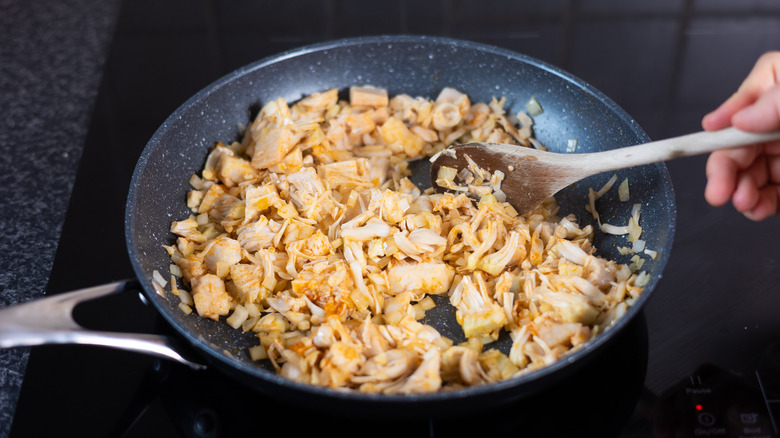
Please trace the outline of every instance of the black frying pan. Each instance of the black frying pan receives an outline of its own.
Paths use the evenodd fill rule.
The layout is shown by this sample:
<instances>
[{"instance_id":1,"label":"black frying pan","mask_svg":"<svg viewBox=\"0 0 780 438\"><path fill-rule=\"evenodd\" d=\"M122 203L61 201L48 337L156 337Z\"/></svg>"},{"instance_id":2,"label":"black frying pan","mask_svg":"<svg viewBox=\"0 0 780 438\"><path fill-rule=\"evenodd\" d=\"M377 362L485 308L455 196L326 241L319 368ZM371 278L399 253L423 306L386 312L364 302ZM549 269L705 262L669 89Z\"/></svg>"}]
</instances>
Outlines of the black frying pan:
<instances>
[{"instance_id":1,"label":"black frying pan","mask_svg":"<svg viewBox=\"0 0 780 438\"><path fill-rule=\"evenodd\" d=\"M346 392L296 383L278 376L270 367L251 362L245 349L258 343L256 336L178 309L178 297L156 293L152 283L153 270L167 275L170 259L162 247L176 240L169 232L171 221L186 218L190 213L185 204L189 177L202 169L207 153L215 142L239 139L241 130L264 103L282 96L289 102L322 90L368 84L387 88L390 95L401 93L432 98L444 87L453 87L468 94L473 101L489 101L493 97L506 96L509 112L519 112L532 95L540 102L545 111L535 118L535 137L554 151L564 151L569 138L577 138L579 152L589 152L643 143L650 140L633 119L608 98L584 82L552 66L526 56L490 46L450 39L409 36L386 36L342 40L306 47L262 60L222 78L192 97L171 115L152 137L142 154L133 175L126 208L126 242L133 267L146 296L167 321L214 367L260 392L307 407L374 416L397 415L401 409L405 416L429 416L485 408L536 393L579 368L593 357L637 316L659 282L673 243L676 213L673 189L665 166L661 163L617 172L620 178L630 178L632 203L620 203L614 190L599 201L601 216L624 224L634 203L642 203L643 240L660 254L656 260L648 260L644 267L652 276L643 294L617 324L562 360L550 366L510 381L435 394L395 396ZM571 187L557 197L563 214L574 213L583 225L594 222L584 208L589 187L600 188L612 174L595 176ZM455 341L464 338L445 299L439 299L440 304L424 320ZM616 246L626 245L624 238L597 234L595 243L601 255L624 262L628 259L617 252ZM422 160L413 167L414 181L423 188L428 186L428 160ZM499 342L508 353L509 342L505 338Z\"/></svg>"}]
</instances>

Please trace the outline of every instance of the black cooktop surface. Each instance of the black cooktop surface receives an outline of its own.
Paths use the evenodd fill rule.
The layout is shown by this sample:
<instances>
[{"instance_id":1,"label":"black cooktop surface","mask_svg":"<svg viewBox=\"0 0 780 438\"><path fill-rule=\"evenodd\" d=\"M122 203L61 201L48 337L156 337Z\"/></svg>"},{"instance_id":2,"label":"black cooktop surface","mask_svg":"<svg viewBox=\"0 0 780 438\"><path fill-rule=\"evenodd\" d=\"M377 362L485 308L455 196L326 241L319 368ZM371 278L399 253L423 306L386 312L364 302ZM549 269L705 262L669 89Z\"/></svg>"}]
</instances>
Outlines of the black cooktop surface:
<instances>
[{"instance_id":1,"label":"black cooktop surface","mask_svg":"<svg viewBox=\"0 0 780 438\"><path fill-rule=\"evenodd\" d=\"M530 436L754 436L780 436L780 337L780 251L777 246L780 227L776 219L757 224L747 221L729 207L713 209L703 201L704 157L669 162L678 200L678 237L663 281L643 313L590 364L541 394L485 413L477 407L469 418L382 421L312 412L267 398L214 371L194 372L180 365L135 354L95 347L57 346L33 347L11 433L12 437L67 435L203 437L274 433L306 434L327 431L388 436L459 436L465 433L524 433ZM130 177L145 143L166 117L196 91L242 65L288 49L339 37L399 33L441 35L489 43L530 55L568 70L599 88L635 117L653 139L699 130L699 118L732 92L759 54L778 41L778 9L761 2L714 2L706 7L690 1L637 2L510 2L492 1L376 2L343 1L267 2L130 1L123 3L48 288L49 294L133 277L124 242L124 208ZM127 331L169 333L171 329L131 291L80 306L75 317L87 327Z\"/></svg>"}]
</instances>

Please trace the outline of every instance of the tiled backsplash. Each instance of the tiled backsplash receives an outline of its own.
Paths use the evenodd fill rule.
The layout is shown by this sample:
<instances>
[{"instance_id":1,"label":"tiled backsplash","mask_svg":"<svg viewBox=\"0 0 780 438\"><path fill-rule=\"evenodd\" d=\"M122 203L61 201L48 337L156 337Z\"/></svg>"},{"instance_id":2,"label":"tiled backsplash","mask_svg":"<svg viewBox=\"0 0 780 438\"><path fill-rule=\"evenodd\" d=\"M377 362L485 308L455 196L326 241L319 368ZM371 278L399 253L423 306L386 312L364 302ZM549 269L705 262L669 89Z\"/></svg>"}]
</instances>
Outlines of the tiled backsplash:
<instances>
[{"instance_id":1,"label":"tiled backsplash","mask_svg":"<svg viewBox=\"0 0 780 438\"><path fill-rule=\"evenodd\" d=\"M132 75L135 68L152 68L157 55L168 59L180 50L202 51L209 62L195 66L182 66L184 71L200 70L193 78L179 78L183 98L218 76L247 63L281 51L324 40L354 36L404 33L448 36L492 44L535 57L565 69L597 87L633 115L654 139L699 129L700 117L733 92L760 54L767 50L780 48L780 2L773 0L594 0L584 1L564 0L536 1L466 0L398 1L376 2L359 0L297 1L168 1L143 0L124 3L123 13L126 18L118 29L117 39L121 45L122 38L154 38L159 41L160 52L147 54L148 66L125 66ZM182 29L192 37L190 47L182 46ZM176 33L170 27L170 14L178 15Z\"/></svg>"}]
</instances>

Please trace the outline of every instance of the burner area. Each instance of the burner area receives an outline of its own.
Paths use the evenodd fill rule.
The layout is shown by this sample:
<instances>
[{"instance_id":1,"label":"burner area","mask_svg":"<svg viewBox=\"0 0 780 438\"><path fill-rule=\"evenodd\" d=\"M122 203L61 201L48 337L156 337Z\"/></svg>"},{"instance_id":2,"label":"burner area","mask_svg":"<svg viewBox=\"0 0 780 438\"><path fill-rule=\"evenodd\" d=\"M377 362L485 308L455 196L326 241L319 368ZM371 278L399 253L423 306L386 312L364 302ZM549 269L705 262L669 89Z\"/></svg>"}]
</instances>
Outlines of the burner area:
<instances>
[{"instance_id":1,"label":"burner area","mask_svg":"<svg viewBox=\"0 0 780 438\"><path fill-rule=\"evenodd\" d=\"M615 435L627 424L641 395L647 343L644 319L640 319L595 359L569 377L535 395L488 410L476 405L465 415L424 419L405 419L402 412L390 421L380 413L377 418L334 413L329 409L320 412L282 403L247 389L242 384L210 371L201 373L168 363L156 362L150 378L159 379L159 392L125 436L146 436L145 425L155 426L166 420L184 437L247 436L261 431L275 435L293 432L302 436L341 431L364 431L370 435L419 437L512 434L528 434L532 436L585 437ZM560 412L567 412L567 421L560 421Z\"/></svg>"},{"instance_id":2,"label":"burner area","mask_svg":"<svg viewBox=\"0 0 780 438\"><path fill-rule=\"evenodd\" d=\"M767 408L772 408L778 402L767 398L761 388L761 373L757 370L756 375L743 377L711 365L704 365L692 372L687 381L683 381L666 396L660 400L654 420L654 427L661 436L681 436L770 437L777 436L777 429L775 424L776 412L770 413ZM776 368L771 372L776 376L780 369Z\"/></svg>"},{"instance_id":3,"label":"burner area","mask_svg":"<svg viewBox=\"0 0 780 438\"><path fill-rule=\"evenodd\" d=\"M713 436L736 437L780 437L780 378L780 344L770 344L741 374L709 364L702 365L658 400L653 419L654 427L659 436Z\"/></svg>"},{"instance_id":4,"label":"burner area","mask_svg":"<svg viewBox=\"0 0 780 438\"><path fill-rule=\"evenodd\" d=\"M339 410L338 404L319 411L281 402L211 368L204 371L196 371L175 362L87 347L40 347L35 349L31 363L32 375L40 378L26 380L11 436L50 436L65 432L76 432L71 425L90 423L90 432L82 436L109 436L136 437L161 436L194 438L248 436L258 433L307 435L339 430L368 431L375 436L406 436L410 437L459 436L464 433L475 434L529 433L533 436L581 437L614 436L626 426L642 396L647 356L646 320L640 316L591 360L560 381L536 394L496 407L486 408L476 404L466 415L429 417L417 414L414 419L405 418L402 411L390 421L382 412L374 418ZM117 309L127 309L126 315L145 315L155 332L165 332L165 328L131 291L80 305L76 310L76 319L88 328L144 330L138 320L106 324L94 316L117 313ZM39 421L41 409L46 412L47 421ZM63 367L51 367L52 361L59 361ZM566 412L567 421L560 421L561 412Z\"/></svg>"}]
</instances>

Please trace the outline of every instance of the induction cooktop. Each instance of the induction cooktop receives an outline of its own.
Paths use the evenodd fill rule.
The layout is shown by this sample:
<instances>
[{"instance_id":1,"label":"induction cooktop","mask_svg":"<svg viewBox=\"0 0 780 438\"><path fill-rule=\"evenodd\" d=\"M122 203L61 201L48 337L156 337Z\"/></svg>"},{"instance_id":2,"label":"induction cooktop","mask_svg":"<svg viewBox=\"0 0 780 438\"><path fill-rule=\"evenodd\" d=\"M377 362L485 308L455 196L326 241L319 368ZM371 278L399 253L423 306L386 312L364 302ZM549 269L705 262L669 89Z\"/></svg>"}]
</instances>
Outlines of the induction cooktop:
<instances>
[{"instance_id":1,"label":"induction cooktop","mask_svg":"<svg viewBox=\"0 0 780 438\"><path fill-rule=\"evenodd\" d=\"M663 282L645 311L591 362L549 389L499 408L447 418L381 420L305 410L273 400L214 370L194 371L179 364L127 352L81 346L33 347L10 435L16 437L61 435L142 437L214 437L269 433L306 434L324 431L385 436L442 436L508 433L530 436L664 437L669 436L780 437L780 343L780 320L776 317L780 304L778 251L771 241L777 235L778 223L751 224L729 209L710 209L701 198L703 159L685 159L669 164L679 201L678 239ZM124 242L124 206L132 170L147 140L171 112L199 89L241 65L284 50L332 38L376 33L429 33L476 40L527 53L580 74L626 68L621 58L599 57L583 64L589 49L571 35L591 29L661 41L668 36L658 22L682 20L676 11L647 16L641 11L588 16L568 2L529 9L539 20L521 19L515 32L501 19L491 22L478 13L483 2L394 2L373 9L364 2L203 2L124 2L104 74L47 291L48 295L133 277ZM131 291L83 304L75 312L76 319L89 328L173 335L172 329ZM684 60L697 49L681 33L669 44L678 56L644 52L660 65L668 64L673 79L684 76ZM650 137L680 134L699 126L660 122L651 115L646 117ZM659 110L678 114L684 99L672 88L657 92L667 96ZM604 91L618 102L632 103L630 89L614 87ZM368 28L358 17L397 16L402 19L379 21L381 29ZM469 14L475 17L471 30L458 30ZM638 37L627 21L644 32Z\"/></svg>"}]
</instances>

